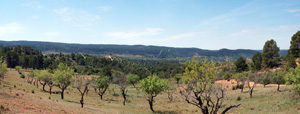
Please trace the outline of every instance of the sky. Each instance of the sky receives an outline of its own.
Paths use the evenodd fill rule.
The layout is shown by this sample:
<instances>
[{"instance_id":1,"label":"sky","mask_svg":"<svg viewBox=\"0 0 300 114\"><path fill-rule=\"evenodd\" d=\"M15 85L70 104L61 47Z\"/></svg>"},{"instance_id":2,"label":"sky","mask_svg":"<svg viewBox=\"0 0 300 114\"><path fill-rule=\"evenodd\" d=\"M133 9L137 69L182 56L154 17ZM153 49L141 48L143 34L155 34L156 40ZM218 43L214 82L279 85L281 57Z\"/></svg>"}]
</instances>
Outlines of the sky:
<instances>
[{"instance_id":1,"label":"sky","mask_svg":"<svg viewBox=\"0 0 300 114\"><path fill-rule=\"evenodd\" d=\"M11 41L23 40L32 41L44 41L70 43L91 44L115 44L138 45L151 45L177 47L191 47L214 50L225 48L232 49L262 49L264 44L267 40L274 39L280 49L288 49L290 45L290 41L293 34L300 30L300 0L0 0L0 40Z\"/></svg>"}]
</instances>

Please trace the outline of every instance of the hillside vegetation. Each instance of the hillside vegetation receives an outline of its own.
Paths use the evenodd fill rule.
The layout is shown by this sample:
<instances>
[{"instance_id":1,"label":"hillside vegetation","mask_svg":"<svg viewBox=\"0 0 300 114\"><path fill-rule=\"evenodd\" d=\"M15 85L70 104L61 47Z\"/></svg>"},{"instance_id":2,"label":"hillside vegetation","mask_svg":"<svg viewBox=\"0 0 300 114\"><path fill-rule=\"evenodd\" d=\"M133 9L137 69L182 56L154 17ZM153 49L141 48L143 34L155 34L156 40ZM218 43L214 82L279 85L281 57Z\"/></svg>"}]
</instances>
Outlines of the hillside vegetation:
<instances>
[{"instance_id":1,"label":"hillside vegetation","mask_svg":"<svg viewBox=\"0 0 300 114\"><path fill-rule=\"evenodd\" d=\"M224 61L235 61L238 57L242 56L250 59L256 52L261 50L238 49L236 50L223 49L217 50L209 50L194 48L179 48L169 47L155 46L133 45L116 45L94 44L75 44L59 43L49 42L27 41L0 41L0 47L6 47L4 46L14 47L19 45L24 46L30 46L35 49L39 50L45 53L70 53L72 52L77 53L90 54L99 56L112 55L117 56L134 59L169 60L175 60L184 61L189 60L193 57L206 57L215 61L221 62ZM281 50L280 55L287 55L287 50Z\"/></svg>"}]
</instances>

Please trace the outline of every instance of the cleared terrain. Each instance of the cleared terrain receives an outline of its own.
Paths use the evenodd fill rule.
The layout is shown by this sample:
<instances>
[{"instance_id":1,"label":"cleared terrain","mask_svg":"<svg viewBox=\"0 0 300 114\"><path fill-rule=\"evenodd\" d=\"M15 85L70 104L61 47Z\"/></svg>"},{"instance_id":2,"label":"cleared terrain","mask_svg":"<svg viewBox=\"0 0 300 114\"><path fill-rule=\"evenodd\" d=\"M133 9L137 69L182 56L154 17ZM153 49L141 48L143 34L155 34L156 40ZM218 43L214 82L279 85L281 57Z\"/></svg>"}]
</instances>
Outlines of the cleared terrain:
<instances>
[{"instance_id":1,"label":"cleared terrain","mask_svg":"<svg viewBox=\"0 0 300 114\"><path fill-rule=\"evenodd\" d=\"M77 89L70 86L68 88L65 92L65 100L60 100L60 94L50 94L42 91L42 87L39 83L39 88L26 82L26 78L23 80L15 69L8 69L8 71L0 86L0 105L2 105L1 113L84 113L89 114L93 113L114 114L130 114L134 113L141 114L151 114L148 103L142 93L137 91L131 84L128 88L128 100L125 106L122 105L122 98L118 86L112 84L107 92L103 97L102 101L92 88L84 98L84 108L80 108L80 104L79 101L81 97ZM246 114L293 114L300 113L300 96L290 90L291 86L282 85L280 88L281 92L276 91L278 85L267 85L267 87L263 87L262 85L257 85L254 89L253 98L249 98L248 88L244 89L244 93L239 90L231 90L231 86L236 84L235 82L223 81L217 82L225 84L228 89L226 92L226 97L223 104L227 106L237 104L242 104L240 107L232 109L227 113L233 114L237 114L241 113ZM181 113L201 113L200 109L183 101L180 97L178 93L174 93L174 102L169 102L166 92L155 97L154 110L158 113L183 114ZM53 92L59 91L60 89L56 87L53 87ZM239 102L236 98L241 95L241 99ZM113 95L114 92L120 95L120 96ZM224 110L223 106L220 111ZM48 86L46 86L46 90L48 90Z\"/></svg>"}]
</instances>

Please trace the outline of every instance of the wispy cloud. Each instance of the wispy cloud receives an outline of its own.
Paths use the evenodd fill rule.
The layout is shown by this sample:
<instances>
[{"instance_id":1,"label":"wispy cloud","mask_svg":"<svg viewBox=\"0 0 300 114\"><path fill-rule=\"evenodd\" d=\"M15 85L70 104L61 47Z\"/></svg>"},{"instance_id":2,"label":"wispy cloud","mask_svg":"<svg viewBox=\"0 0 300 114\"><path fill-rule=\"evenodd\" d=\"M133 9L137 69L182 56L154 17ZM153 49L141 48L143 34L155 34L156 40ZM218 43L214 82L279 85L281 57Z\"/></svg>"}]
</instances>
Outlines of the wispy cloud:
<instances>
[{"instance_id":1,"label":"wispy cloud","mask_svg":"<svg viewBox=\"0 0 300 114\"><path fill-rule=\"evenodd\" d=\"M259 35L270 34L274 34L279 32L292 31L296 30L300 28L300 27L299 23L298 25L283 25L275 27L261 28L245 29L242 30L238 32L230 34L231 37L237 37L250 36Z\"/></svg>"},{"instance_id":2,"label":"wispy cloud","mask_svg":"<svg viewBox=\"0 0 300 114\"><path fill-rule=\"evenodd\" d=\"M0 36L2 36L10 34L14 34L20 32L23 28L21 25L15 22L11 22L13 23L9 23L2 26L0 24Z\"/></svg>"},{"instance_id":3,"label":"wispy cloud","mask_svg":"<svg viewBox=\"0 0 300 114\"><path fill-rule=\"evenodd\" d=\"M55 9L54 8L54 12L61 16L61 17L64 22L69 23L77 27L88 30L89 29L94 25L97 23L100 18L101 17L95 14L91 13L90 13L84 10L75 9L67 7L63 7L65 8Z\"/></svg>"},{"instance_id":4,"label":"wispy cloud","mask_svg":"<svg viewBox=\"0 0 300 114\"><path fill-rule=\"evenodd\" d=\"M50 36L56 36L60 34L59 32L47 32L43 35Z\"/></svg>"},{"instance_id":5,"label":"wispy cloud","mask_svg":"<svg viewBox=\"0 0 300 114\"><path fill-rule=\"evenodd\" d=\"M290 13L295 13L300 11L300 9L291 9L287 11Z\"/></svg>"},{"instance_id":6,"label":"wispy cloud","mask_svg":"<svg viewBox=\"0 0 300 114\"><path fill-rule=\"evenodd\" d=\"M142 30L131 30L127 31L115 32L109 32L105 33L106 36L119 39L134 39L144 37L157 35L161 33L161 32L165 30L161 28L146 28Z\"/></svg>"},{"instance_id":7,"label":"wispy cloud","mask_svg":"<svg viewBox=\"0 0 300 114\"><path fill-rule=\"evenodd\" d=\"M100 6L99 8L103 11L107 11L113 8L111 7L113 6Z\"/></svg>"},{"instance_id":8,"label":"wispy cloud","mask_svg":"<svg viewBox=\"0 0 300 114\"><path fill-rule=\"evenodd\" d=\"M22 6L33 7L31 8L36 8L40 9L44 7L41 5L40 4L37 0L26 0L26 2L22 4Z\"/></svg>"}]
</instances>

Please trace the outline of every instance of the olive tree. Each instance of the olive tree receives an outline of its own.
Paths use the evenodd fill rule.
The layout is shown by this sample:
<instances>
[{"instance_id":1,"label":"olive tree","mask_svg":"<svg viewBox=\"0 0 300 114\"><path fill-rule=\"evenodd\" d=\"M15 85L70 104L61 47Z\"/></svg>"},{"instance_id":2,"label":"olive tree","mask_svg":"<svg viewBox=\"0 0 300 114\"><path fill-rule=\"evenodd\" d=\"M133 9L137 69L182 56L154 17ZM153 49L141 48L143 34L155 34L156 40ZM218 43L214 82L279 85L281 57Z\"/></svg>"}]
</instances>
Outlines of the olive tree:
<instances>
[{"instance_id":1,"label":"olive tree","mask_svg":"<svg viewBox=\"0 0 300 114\"><path fill-rule=\"evenodd\" d=\"M191 60L193 61L186 62L186 67L184 75L182 78L185 85L184 85L180 91L180 93L182 97L187 103L191 104L200 108L202 113L205 114L217 114L221 106L225 106L222 100L225 96L224 94L225 88L221 87L214 83L216 79L216 77L218 70L213 61L209 62L208 62L206 58L204 59L200 59L200 61L193 59ZM241 105L239 104L237 105L232 105L224 108L226 109L221 112L221 114L224 114L231 109L235 107L239 107Z\"/></svg>"},{"instance_id":2,"label":"olive tree","mask_svg":"<svg viewBox=\"0 0 300 114\"><path fill-rule=\"evenodd\" d=\"M61 63L57 66L59 67L55 70L54 76L55 74L55 81L57 82L58 86L62 91L61 92L61 99L64 99L64 92L67 87L71 84L72 80L72 75L74 74L74 70L68 67L66 64Z\"/></svg>"},{"instance_id":3,"label":"olive tree","mask_svg":"<svg viewBox=\"0 0 300 114\"><path fill-rule=\"evenodd\" d=\"M168 81L164 79L160 79L158 76L154 75L153 76L149 76L146 78L140 81L139 84L140 87L145 94L145 95L150 106L151 111L155 112L154 111L153 107L154 97L155 97L166 89L168 84Z\"/></svg>"}]
</instances>

